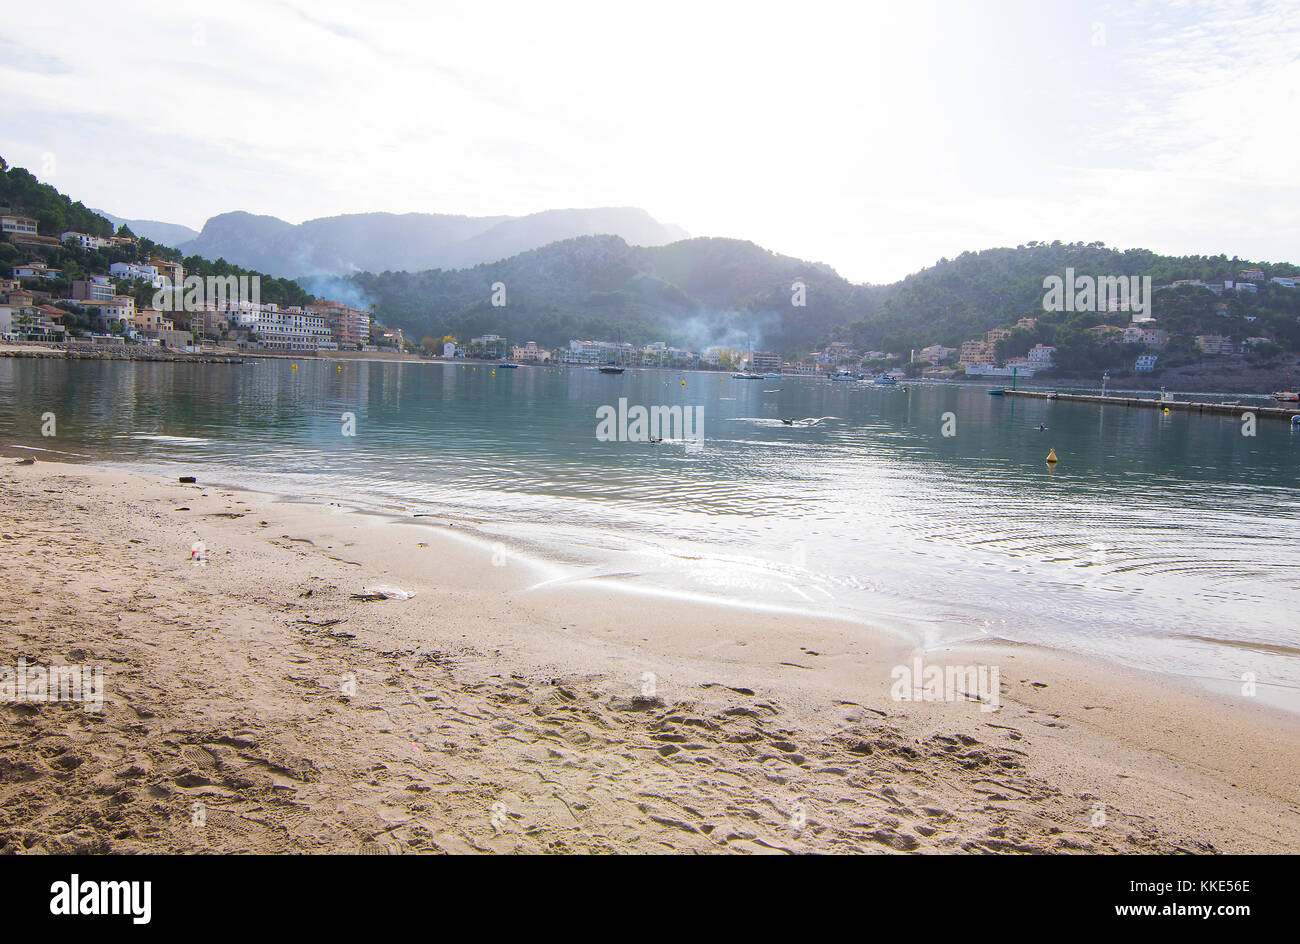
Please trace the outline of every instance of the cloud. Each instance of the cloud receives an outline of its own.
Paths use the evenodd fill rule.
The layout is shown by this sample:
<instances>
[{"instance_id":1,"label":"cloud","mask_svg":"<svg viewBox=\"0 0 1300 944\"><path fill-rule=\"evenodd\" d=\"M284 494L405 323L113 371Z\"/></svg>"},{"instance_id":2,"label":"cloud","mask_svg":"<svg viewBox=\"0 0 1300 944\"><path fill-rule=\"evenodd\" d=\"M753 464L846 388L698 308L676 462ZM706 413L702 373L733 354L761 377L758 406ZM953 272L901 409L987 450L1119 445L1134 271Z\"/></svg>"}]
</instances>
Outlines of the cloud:
<instances>
[{"instance_id":1,"label":"cloud","mask_svg":"<svg viewBox=\"0 0 1300 944\"><path fill-rule=\"evenodd\" d=\"M1297 152L1300 10L1275 2L1079 3L805 5L749 4L450 3L437 5L225 2L195 14L159 16L154 6L134 0L89 7L53 0L25 11L22 32L0 23L0 154L35 171L50 152L58 157L56 184L76 198L129 217L176 221L198 229L210 215L240 209L293 221L373 210L516 216L559 206L639 206L696 234L745 238L788 255L825 261L853 280L889 281L962 250L1054 238L1283 257L1293 252L1300 202L1291 165ZM72 54L107 46L112 54Z\"/></svg>"}]
</instances>

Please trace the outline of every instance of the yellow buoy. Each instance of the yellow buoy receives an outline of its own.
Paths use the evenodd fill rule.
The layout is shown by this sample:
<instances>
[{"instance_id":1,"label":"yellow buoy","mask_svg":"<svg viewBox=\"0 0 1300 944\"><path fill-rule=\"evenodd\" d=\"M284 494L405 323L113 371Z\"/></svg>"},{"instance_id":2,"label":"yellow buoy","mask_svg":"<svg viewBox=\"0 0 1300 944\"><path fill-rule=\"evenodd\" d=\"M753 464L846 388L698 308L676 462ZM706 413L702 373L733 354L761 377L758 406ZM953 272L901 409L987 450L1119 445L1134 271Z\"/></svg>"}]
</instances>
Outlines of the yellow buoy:
<instances>
[{"instance_id":1,"label":"yellow buoy","mask_svg":"<svg viewBox=\"0 0 1300 944\"><path fill-rule=\"evenodd\" d=\"M1054 464L1058 462L1058 458L1053 447L1049 450L1049 454L1046 459L1046 462L1050 464Z\"/></svg>"},{"instance_id":2,"label":"yellow buoy","mask_svg":"<svg viewBox=\"0 0 1300 944\"><path fill-rule=\"evenodd\" d=\"M684 380L681 381L681 386L684 387L686 386L686 381Z\"/></svg>"},{"instance_id":3,"label":"yellow buoy","mask_svg":"<svg viewBox=\"0 0 1300 944\"><path fill-rule=\"evenodd\" d=\"M1167 416L1170 412L1170 409L1166 407L1166 408L1163 409L1163 413Z\"/></svg>"},{"instance_id":4,"label":"yellow buoy","mask_svg":"<svg viewBox=\"0 0 1300 944\"><path fill-rule=\"evenodd\" d=\"M491 371L491 375L494 376L495 374L495 369L492 369Z\"/></svg>"},{"instance_id":5,"label":"yellow buoy","mask_svg":"<svg viewBox=\"0 0 1300 944\"><path fill-rule=\"evenodd\" d=\"M297 366L296 363L291 365L291 370L297 370Z\"/></svg>"},{"instance_id":6,"label":"yellow buoy","mask_svg":"<svg viewBox=\"0 0 1300 944\"><path fill-rule=\"evenodd\" d=\"M341 365L336 365L336 371L342 372L341 371Z\"/></svg>"}]
</instances>

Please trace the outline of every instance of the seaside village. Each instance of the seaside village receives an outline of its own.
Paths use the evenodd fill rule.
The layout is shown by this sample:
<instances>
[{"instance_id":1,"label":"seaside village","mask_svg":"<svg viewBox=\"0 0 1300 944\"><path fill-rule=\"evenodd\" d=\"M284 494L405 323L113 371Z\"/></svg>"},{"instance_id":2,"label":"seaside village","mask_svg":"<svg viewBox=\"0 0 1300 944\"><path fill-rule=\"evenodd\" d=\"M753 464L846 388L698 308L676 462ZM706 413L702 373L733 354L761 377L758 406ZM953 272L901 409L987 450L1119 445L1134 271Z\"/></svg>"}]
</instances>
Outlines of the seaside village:
<instances>
[{"instance_id":1,"label":"seaside village","mask_svg":"<svg viewBox=\"0 0 1300 944\"><path fill-rule=\"evenodd\" d=\"M997 358L997 344L1018 329L1032 331L1038 323L1035 317L1023 317L1011 326L991 329L984 336L963 341L959 348L936 344L906 352L860 351L838 340L798 361L785 360L776 352L713 346L698 353L657 342L642 346L598 340L571 340L568 346L551 351L531 341L515 346L498 334L480 336L463 345L450 338L443 339L439 353L444 358L504 359L522 363L716 369L792 375L821 375L844 379L873 374L898 380L910 375L943 380L959 377L1028 377L1053 367L1054 346L1036 344L1022 357ZM1087 329L1100 340L1115 340L1134 347L1134 370L1153 371L1171 336L1155 319L1135 314L1127 326L1100 323ZM1192 278L1154 287L1154 291L1191 287L1205 289L1221 296L1233 292L1255 294L1267 276L1259 269L1242 270L1236 279L1215 284ZM1195 346L1205 355L1235 355L1252 346L1275 343L1271 337L1249 337L1239 342L1227 335L1196 335ZM1300 278L1274 277L1270 281L1290 290L1300 285ZM1109 306L1108 316L1125 312L1121 300L1115 298ZM1225 301L1217 306L1218 315L1227 318L1229 307Z\"/></svg>"},{"instance_id":2,"label":"seaside village","mask_svg":"<svg viewBox=\"0 0 1300 944\"><path fill-rule=\"evenodd\" d=\"M152 257L147 263L113 262L106 272L67 281L60 270L38 260L12 266L9 279L0 278L0 340L16 342L65 342L70 346L96 348L151 348L181 353L257 351L288 352L404 350L401 329L387 330L372 324L370 312L330 300L292 308L257 301L238 291L194 306L181 304L187 271L179 262ZM88 251L135 246L133 236L99 236L69 231L54 237L37 233L37 220L0 208L0 232L5 240L22 248L35 249L65 245ZM122 289L143 282L153 291L176 286L175 303L163 309L137 307L136 296ZM91 330L80 333L69 326L75 314L85 317ZM54 284L67 287L53 292Z\"/></svg>"},{"instance_id":3,"label":"seaside village","mask_svg":"<svg viewBox=\"0 0 1300 944\"><path fill-rule=\"evenodd\" d=\"M936 344L906 352L860 351L841 341L793 362L774 352L713 346L699 353L658 342L643 345L576 339L554 350L531 341L518 345L497 334L485 334L462 343L453 337L427 338L418 346L401 333L374 323L370 311L327 300L299 307L264 303L239 291L198 304L139 308L128 287L144 283L153 289L184 286L187 272L181 263L153 257L147 262L112 262L106 272L67 281L60 270L38 260L12 266L9 279L0 278L0 342L65 342L69 347L163 351L181 354L258 352L292 354L346 351L389 351L437 357L573 366L616 364L620 366L739 370L761 374L822 375L839 378L877 374L882 377L1030 377L1053 366L1054 347L1036 343L1023 357L997 358L997 344L1017 329L1033 330L1038 320L1029 316L952 347ZM52 236L39 234L36 220L0 207L0 234L13 245L31 250L67 246L87 251L133 247L137 240L130 235L100 236L71 231ZM1170 336L1154 319L1135 316L1127 326L1100 323L1088 329L1099 338L1136 345L1135 370L1152 371ZM1266 275L1252 268L1221 284L1185 279L1157 289L1193 286L1222 295L1233 292L1256 293ZM1206 355L1232 355L1251 345L1273 343L1269 337L1252 337L1238 343L1228 336L1199 335L1195 346ZM1270 281L1294 289L1299 279L1276 276ZM87 332L68 327L72 322L90 325ZM1228 304L1219 304L1220 313L1226 316Z\"/></svg>"}]
</instances>

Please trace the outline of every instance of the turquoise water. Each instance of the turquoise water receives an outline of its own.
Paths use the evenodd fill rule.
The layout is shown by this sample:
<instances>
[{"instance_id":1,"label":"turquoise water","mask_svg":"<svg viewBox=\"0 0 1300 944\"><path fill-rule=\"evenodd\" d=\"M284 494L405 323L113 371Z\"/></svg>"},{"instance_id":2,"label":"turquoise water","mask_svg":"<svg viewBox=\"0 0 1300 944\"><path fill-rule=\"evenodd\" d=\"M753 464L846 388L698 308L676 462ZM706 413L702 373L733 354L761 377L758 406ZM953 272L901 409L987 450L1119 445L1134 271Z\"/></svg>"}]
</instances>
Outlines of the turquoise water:
<instances>
[{"instance_id":1,"label":"turquoise water","mask_svg":"<svg viewBox=\"0 0 1300 944\"><path fill-rule=\"evenodd\" d=\"M1300 493L1297 488L1300 436L1278 421L1260 420L1253 438L1232 418L995 397L974 386L908 384L905 391L809 378L747 381L711 374L645 370L610 377L593 371L534 368L508 370L430 363L300 361L258 360L235 366L0 359L0 438L60 458L89 459L296 496L342 498L395 509L395 513L468 516L511 549L569 563L570 580L604 575L646 587L857 617L910 635L923 645L996 636L1106 657L1153 670L1228 682L1249 672L1280 694L1300 688ZM703 444L597 441L595 410L622 397L630 404L703 407ZM58 436L40 436L42 413L56 414ZM355 414L355 436L343 436L343 413ZM1043 461L1050 447L1061 459L1054 471Z\"/></svg>"}]
</instances>

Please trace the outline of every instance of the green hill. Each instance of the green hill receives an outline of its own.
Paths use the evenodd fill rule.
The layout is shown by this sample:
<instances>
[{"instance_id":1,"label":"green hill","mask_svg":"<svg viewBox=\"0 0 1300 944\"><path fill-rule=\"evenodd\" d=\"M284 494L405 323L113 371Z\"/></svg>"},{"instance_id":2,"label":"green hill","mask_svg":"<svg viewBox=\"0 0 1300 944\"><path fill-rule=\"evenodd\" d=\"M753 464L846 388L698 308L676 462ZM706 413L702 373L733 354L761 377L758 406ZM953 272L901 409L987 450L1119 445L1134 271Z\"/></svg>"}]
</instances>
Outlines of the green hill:
<instances>
[{"instance_id":1,"label":"green hill","mask_svg":"<svg viewBox=\"0 0 1300 944\"><path fill-rule=\"evenodd\" d=\"M1225 279L1238 280L1242 269L1260 269L1266 277L1300 275L1300 267L1288 263L1270 264L1224 256L1163 256L1144 249L1115 250L1098 243L1063 243L1059 241L965 253L907 277L881 306L839 331L837 336L859 348L904 351L937 343L957 347L963 340L981 337L991 328L1008 327L1027 315L1039 319L1033 332L1019 331L998 346L1000 355L1021 355L1036 342L1058 346L1057 362L1065 371L1113 367L1132 360L1133 347L1100 344L1086 329L1102 323L1125 325L1131 317L1130 313L1045 312L1043 280L1072 268L1077 276L1151 276L1153 287L1191 278L1222 283ZM1290 289L1264 282L1255 294L1230 292L1220 295L1201 287L1177 287L1155 292L1152 316L1175 338L1162 356L1162 363L1176 363L1194 357L1190 344L1196 334L1219 334L1240 339L1259 336L1275 338L1284 351L1300 351L1300 289Z\"/></svg>"},{"instance_id":2,"label":"green hill","mask_svg":"<svg viewBox=\"0 0 1300 944\"><path fill-rule=\"evenodd\" d=\"M462 339L489 332L556 347L580 336L640 343L657 339L698 349L714 344L806 352L835 330L875 309L890 290L851 284L828 267L773 253L747 241L727 239L690 239L656 247L630 246L617 236L585 236L558 242L496 262L465 269L355 274L350 281L374 303L377 314L387 324L401 327L412 336L452 334ZM494 306L491 300L494 284L505 285L505 306ZM803 283L803 305L794 304L795 282Z\"/></svg>"}]
</instances>

